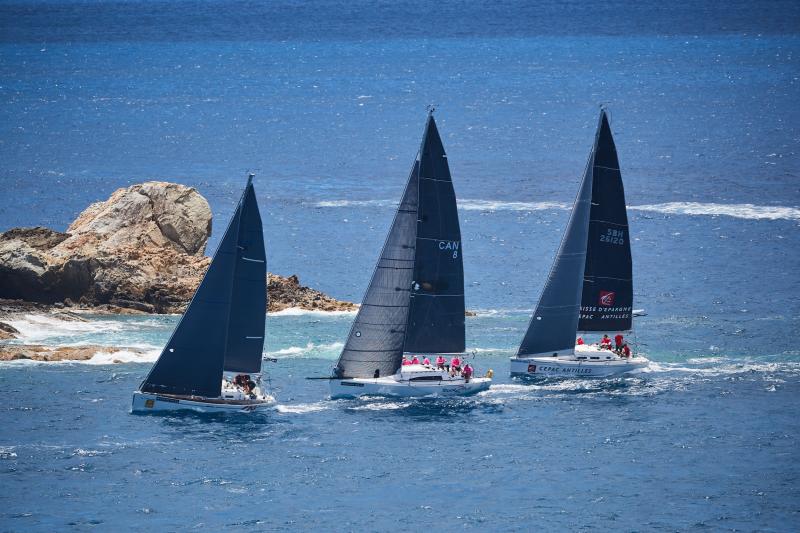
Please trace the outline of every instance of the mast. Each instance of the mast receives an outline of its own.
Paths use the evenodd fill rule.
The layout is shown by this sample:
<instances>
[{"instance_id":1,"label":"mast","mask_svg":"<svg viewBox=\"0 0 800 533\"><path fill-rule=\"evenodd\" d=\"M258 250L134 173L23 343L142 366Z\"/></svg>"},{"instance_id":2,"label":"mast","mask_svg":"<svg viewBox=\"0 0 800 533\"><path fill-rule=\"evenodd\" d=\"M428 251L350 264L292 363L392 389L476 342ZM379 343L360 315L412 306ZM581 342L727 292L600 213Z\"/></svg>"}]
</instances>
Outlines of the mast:
<instances>
[{"instance_id":1,"label":"mast","mask_svg":"<svg viewBox=\"0 0 800 533\"><path fill-rule=\"evenodd\" d=\"M594 148L590 154L568 223L546 283L517 353L517 357L536 355L566 355L574 353L575 335L580 310L591 202L595 153Z\"/></svg>"},{"instance_id":2,"label":"mast","mask_svg":"<svg viewBox=\"0 0 800 533\"><path fill-rule=\"evenodd\" d=\"M595 143L592 173L592 199L579 324L578 331L626 331L631 329L633 300L632 263L629 232L623 184L616 150L606 110L601 109Z\"/></svg>"},{"instance_id":3,"label":"mast","mask_svg":"<svg viewBox=\"0 0 800 533\"><path fill-rule=\"evenodd\" d=\"M221 392L222 369L228 366L254 368L254 355L257 349L259 370L263 340L266 288L259 294L244 296L245 292L261 286L255 277L263 271L261 284L265 283L266 268L260 217L251 181L251 176L228 226L205 274L189 305L155 364L139 389L146 392L209 397L218 397ZM244 306L232 312L232 304ZM256 267L244 266L252 262ZM254 307L260 301L260 308Z\"/></svg>"},{"instance_id":4,"label":"mast","mask_svg":"<svg viewBox=\"0 0 800 533\"><path fill-rule=\"evenodd\" d=\"M465 349L465 316L463 258L456 199L447 158L433 115L432 107L428 116L419 155L419 197L413 282L411 286L410 303L404 346L404 352L425 353L462 353Z\"/></svg>"}]
</instances>

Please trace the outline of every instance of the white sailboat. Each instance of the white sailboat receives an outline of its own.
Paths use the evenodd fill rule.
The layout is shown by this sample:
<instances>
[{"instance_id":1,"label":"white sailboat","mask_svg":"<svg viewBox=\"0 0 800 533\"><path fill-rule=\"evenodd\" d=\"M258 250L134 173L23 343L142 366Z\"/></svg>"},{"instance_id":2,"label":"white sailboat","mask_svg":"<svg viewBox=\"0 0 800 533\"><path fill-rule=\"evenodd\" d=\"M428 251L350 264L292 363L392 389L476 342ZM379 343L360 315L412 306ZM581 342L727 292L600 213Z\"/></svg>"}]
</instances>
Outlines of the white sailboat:
<instances>
[{"instance_id":1,"label":"white sailboat","mask_svg":"<svg viewBox=\"0 0 800 533\"><path fill-rule=\"evenodd\" d=\"M249 413L267 408L274 400L264 389L260 379L266 315L266 259L261 219L250 175L244 192L208 269L192 300L158 359L139 388L133 395L132 413L185 410L204 412L238 412Z\"/></svg>"},{"instance_id":2,"label":"white sailboat","mask_svg":"<svg viewBox=\"0 0 800 533\"><path fill-rule=\"evenodd\" d=\"M517 354L511 358L510 369L512 375L537 376L559 376L604 377L622 374L648 366L649 361L640 355L625 357L595 345L575 345L576 334L589 332L626 333L631 330L633 312L632 265L625 199L618 159L607 115L602 109L595 141L567 227L546 284Z\"/></svg>"},{"instance_id":3,"label":"white sailboat","mask_svg":"<svg viewBox=\"0 0 800 533\"><path fill-rule=\"evenodd\" d=\"M455 196L447 159L432 113L429 114L421 147L370 283L330 381L331 396L335 398L368 395L411 397L473 394L489 388L491 377L469 377L430 365L402 365L403 353L434 358L439 354L463 355L465 348L465 318L463 268L460 231Z\"/></svg>"}]
</instances>

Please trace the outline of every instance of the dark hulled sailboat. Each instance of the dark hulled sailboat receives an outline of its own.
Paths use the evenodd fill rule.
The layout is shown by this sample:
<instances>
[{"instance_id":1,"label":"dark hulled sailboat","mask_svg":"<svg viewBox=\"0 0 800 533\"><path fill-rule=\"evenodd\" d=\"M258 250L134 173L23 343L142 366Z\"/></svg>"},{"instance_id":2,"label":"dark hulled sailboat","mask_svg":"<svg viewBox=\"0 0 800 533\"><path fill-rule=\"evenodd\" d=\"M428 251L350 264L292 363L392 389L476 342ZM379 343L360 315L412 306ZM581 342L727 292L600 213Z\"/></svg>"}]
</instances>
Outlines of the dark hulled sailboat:
<instances>
[{"instance_id":1,"label":"dark hulled sailboat","mask_svg":"<svg viewBox=\"0 0 800 533\"><path fill-rule=\"evenodd\" d=\"M185 312L156 362L133 397L133 412L142 412L182 409L205 411L253 411L270 403L273 399L261 391L257 378L254 386L224 380L225 374L258 375L261 371L266 309L266 260L262 224L250 174L246 187L206 273Z\"/></svg>"}]
</instances>

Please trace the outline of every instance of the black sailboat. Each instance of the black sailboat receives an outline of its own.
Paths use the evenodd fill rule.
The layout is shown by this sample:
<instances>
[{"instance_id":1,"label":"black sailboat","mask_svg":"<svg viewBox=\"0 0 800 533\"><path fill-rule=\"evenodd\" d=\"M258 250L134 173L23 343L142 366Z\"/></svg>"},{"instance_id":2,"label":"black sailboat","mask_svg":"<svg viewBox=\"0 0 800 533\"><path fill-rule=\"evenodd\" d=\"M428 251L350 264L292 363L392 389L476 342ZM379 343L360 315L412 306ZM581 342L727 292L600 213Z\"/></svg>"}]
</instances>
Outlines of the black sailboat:
<instances>
[{"instance_id":1,"label":"black sailboat","mask_svg":"<svg viewBox=\"0 0 800 533\"><path fill-rule=\"evenodd\" d=\"M626 210L620 168L606 110L601 109L595 140L563 239L543 291L516 356L511 359L511 374L520 374L603 376L626 372L645 365L647 361L641 357L634 360L616 356L607 350L576 354L575 339L577 331L626 331L631 329L632 303L632 267Z\"/></svg>"},{"instance_id":2,"label":"black sailboat","mask_svg":"<svg viewBox=\"0 0 800 533\"><path fill-rule=\"evenodd\" d=\"M456 392L456 384L464 391L473 392L463 379L452 380L433 368L418 368L419 375L404 379L400 370L404 353L423 354L457 354L465 351L465 321L463 260L456 199L446 154L432 112L428 116L420 149L412 168L401 200L369 285L334 371L334 378L331 382L333 395L378 394L412 396L432 394L449 387ZM423 381L430 389L435 386L436 390L422 390ZM484 385L476 379L474 385Z\"/></svg>"},{"instance_id":3,"label":"black sailboat","mask_svg":"<svg viewBox=\"0 0 800 533\"><path fill-rule=\"evenodd\" d=\"M262 223L250 174L246 187L206 273L185 312L156 362L134 395L133 411L192 409L204 411L233 410L251 411L268 402L269 398L256 382L250 382L249 375L261 373L266 307L266 259ZM237 383L223 381L224 373L238 374Z\"/></svg>"}]
</instances>

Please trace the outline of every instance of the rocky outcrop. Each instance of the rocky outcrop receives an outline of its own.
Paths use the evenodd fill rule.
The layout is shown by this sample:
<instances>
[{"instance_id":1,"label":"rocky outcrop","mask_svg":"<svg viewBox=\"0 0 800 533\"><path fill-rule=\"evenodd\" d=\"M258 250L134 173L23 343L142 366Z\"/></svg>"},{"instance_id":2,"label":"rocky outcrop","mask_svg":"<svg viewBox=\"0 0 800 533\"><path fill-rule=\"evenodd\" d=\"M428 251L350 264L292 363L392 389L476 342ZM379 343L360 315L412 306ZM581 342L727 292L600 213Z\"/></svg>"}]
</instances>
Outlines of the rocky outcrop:
<instances>
[{"instance_id":1,"label":"rocky outcrop","mask_svg":"<svg viewBox=\"0 0 800 533\"><path fill-rule=\"evenodd\" d=\"M111 347L90 345L72 347L60 347L36 345L21 345L5 344L0 346L0 361L26 360L43 361L80 361L89 360L98 354L108 354L118 352L124 349ZM141 350L126 347L123 351L141 354Z\"/></svg>"},{"instance_id":2,"label":"rocky outcrop","mask_svg":"<svg viewBox=\"0 0 800 533\"><path fill-rule=\"evenodd\" d=\"M310 310L329 311L349 311L357 308L356 304L336 300L316 290L300 285L298 277L294 275L286 277L268 274L268 290L269 300L268 309L271 313L294 307Z\"/></svg>"},{"instance_id":3,"label":"rocky outcrop","mask_svg":"<svg viewBox=\"0 0 800 533\"><path fill-rule=\"evenodd\" d=\"M63 234L46 228L16 228L0 234L0 298L15 299L42 303L100 307L104 311L125 310L129 312L164 313L182 312L199 284L210 262L204 253L211 231L212 215L207 201L193 188L165 182L147 182L118 190L106 201L93 204L83 211ZM286 278L270 276L270 309L281 309L291 306L328 310L353 308L353 304L337 301L309 288L301 287L296 277Z\"/></svg>"}]
</instances>

